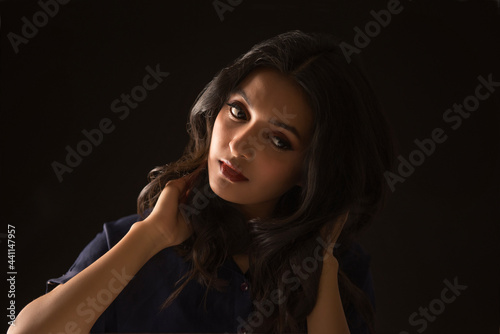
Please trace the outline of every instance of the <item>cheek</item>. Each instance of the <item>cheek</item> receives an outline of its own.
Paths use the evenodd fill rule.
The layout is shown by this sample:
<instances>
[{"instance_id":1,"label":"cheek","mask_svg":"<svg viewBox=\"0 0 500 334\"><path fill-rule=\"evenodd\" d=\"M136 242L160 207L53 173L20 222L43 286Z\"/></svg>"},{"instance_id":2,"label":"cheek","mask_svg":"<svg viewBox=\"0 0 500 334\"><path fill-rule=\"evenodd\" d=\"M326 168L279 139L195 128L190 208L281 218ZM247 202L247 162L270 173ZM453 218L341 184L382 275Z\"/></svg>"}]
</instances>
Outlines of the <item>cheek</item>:
<instances>
[{"instance_id":1,"label":"cheek","mask_svg":"<svg viewBox=\"0 0 500 334\"><path fill-rule=\"evenodd\" d=\"M220 118L220 112L214 123L213 130L212 128L211 148L217 149L218 145L223 142L225 132L224 131L223 123Z\"/></svg>"},{"instance_id":2,"label":"cheek","mask_svg":"<svg viewBox=\"0 0 500 334\"><path fill-rule=\"evenodd\" d=\"M265 182L270 182L267 184L271 184L288 185L294 183L298 178L300 174L300 168L294 165L300 164L300 161L281 160L272 159L261 159L258 169L261 175L265 175Z\"/></svg>"}]
</instances>

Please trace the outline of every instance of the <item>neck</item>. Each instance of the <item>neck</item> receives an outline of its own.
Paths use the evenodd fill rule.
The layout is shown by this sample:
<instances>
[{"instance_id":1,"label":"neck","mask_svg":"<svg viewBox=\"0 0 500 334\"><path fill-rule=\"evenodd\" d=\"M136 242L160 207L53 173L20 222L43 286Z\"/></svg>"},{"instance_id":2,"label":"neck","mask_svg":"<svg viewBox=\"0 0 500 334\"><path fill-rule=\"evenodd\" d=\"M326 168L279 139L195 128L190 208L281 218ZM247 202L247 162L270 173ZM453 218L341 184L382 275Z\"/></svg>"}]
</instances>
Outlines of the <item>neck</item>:
<instances>
[{"instance_id":1,"label":"neck","mask_svg":"<svg viewBox=\"0 0 500 334\"><path fill-rule=\"evenodd\" d=\"M256 204L235 204L236 208L240 210L245 216L248 220L256 218L267 218L271 216L274 210L277 201L271 201L266 203Z\"/></svg>"}]
</instances>

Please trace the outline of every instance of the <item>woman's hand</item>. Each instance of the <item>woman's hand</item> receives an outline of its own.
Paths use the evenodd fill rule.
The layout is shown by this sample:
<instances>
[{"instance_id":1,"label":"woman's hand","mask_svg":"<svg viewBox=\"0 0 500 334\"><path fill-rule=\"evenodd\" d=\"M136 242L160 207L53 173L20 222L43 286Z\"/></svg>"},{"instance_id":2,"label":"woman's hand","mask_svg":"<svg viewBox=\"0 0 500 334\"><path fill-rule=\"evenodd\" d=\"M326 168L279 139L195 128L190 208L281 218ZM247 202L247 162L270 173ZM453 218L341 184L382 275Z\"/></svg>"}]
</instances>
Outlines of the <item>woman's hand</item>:
<instances>
[{"instance_id":1,"label":"woman's hand","mask_svg":"<svg viewBox=\"0 0 500 334\"><path fill-rule=\"evenodd\" d=\"M327 234L325 228L321 232L321 237L325 239L328 246L325 250L324 256L324 260L337 262L333 255L333 250L337 241L348 218L349 212L339 217L334 227L333 231Z\"/></svg>"},{"instance_id":2,"label":"woman's hand","mask_svg":"<svg viewBox=\"0 0 500 334\"><path fill-rule=\"evenodd\" d=\"M60 285L55 289L31 302L17 316L15 326L10 326L9 333L15 334L36 333L68 333L68 328L72 328L71 333L88 333L96 321L133 277L151 257L164 248L179 244L188 238L192 232L179 210L178 205L180 195L184 193L188 177L169 181L161 193L151 214L145 220L135 223L127 234L112 248L66 283ZM81 311L82 302L91 298L99 297L104 290L107 297L100 300L99 308L94 308L90 318ZM116 274L120 275L119 284L110 285L119 278Z\"/></svg>"},{"instance_id":3,"label":"woman's hand","mask_svg":"<svg viewBox=\"0 0 500 334\"><path fill-rule=\"evenodd\" d=\"M192 233L192 228L184 218L179 208L179 199L185 194L188 175L178 179L168 181L161 193L150 215L143 221L139 223L143 226L148 226L152 240L156 245L158 251L168 247L177 245L189 238Z\"/></svg>"},{"instance_id":4,"label":"woman's hand","mask_svg":"<svg viewBox=\"0 0 500 334\"><path fill-rule=\"evenodd\" d=\"M324 253L323 264L318 290L318 295L315 306L307 318L307 323L308 333L315 334L346 334L350 333L340 297L337 278L339 265L337 260L333 255L333 249L338 238L347 220L348 214L348 213L340 217L332 233L326 236L323 232L321 237L326 237L328 246Z\"/></svg>"}]
</instances>

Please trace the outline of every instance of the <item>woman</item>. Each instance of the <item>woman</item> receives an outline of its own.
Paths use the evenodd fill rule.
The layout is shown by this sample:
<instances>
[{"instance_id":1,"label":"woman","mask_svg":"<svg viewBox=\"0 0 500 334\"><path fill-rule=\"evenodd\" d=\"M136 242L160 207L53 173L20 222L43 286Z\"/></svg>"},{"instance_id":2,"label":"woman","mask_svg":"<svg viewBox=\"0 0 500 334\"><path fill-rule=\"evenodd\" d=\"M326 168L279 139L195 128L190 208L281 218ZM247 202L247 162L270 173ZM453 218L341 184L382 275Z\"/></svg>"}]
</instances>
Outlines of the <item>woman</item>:
<instances>
[{"instance_id":1,"label":"woman","mask_svg":"<svg viewBox=\"0 0 500 334\"><path fill-rule=\"evenodd\" d=\"M361 333L373 328L373 309L367 294L372 293L368 273L355 278L356 269L368 267L352 241L356 232L370 221L383 202L385 190L384 171L390 169L393 155L388 127L365 77L355 65L347 63L337 42L329 36L292 31L260 43L218 73L200 94L191 110L188 129L191 139L181 160L150 171L150 181L138 197L138 215L105 224L104 229L85 249L65 276L48 282L60 285L24 308L8 333L58 332L258 332Z\"/></svg>"}]
</instances>

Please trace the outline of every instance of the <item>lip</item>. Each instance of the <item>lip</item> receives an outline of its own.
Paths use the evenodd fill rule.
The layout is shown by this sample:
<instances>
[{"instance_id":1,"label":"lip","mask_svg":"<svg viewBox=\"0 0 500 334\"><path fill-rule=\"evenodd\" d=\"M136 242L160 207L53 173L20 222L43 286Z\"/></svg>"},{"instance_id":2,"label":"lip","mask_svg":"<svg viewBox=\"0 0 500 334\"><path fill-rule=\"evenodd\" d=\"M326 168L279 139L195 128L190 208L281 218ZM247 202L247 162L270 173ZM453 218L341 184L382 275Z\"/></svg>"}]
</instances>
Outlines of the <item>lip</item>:
<instances>
[{"instance_id":1,"label":"lip","mask_svg":"<svg viewBox=\"0 0 500 334\"><path fill-rule=\"evenodd\" d=\"M241 171L227 160L221 160L219 161L220 165L220 171L222 175L228 179L233 182L237 182L248 181L248 180L241 172Z\"/></svg>"}]
</instances>

